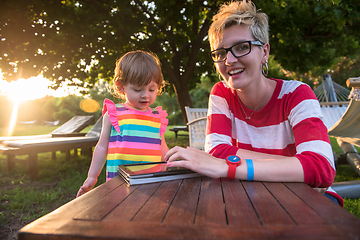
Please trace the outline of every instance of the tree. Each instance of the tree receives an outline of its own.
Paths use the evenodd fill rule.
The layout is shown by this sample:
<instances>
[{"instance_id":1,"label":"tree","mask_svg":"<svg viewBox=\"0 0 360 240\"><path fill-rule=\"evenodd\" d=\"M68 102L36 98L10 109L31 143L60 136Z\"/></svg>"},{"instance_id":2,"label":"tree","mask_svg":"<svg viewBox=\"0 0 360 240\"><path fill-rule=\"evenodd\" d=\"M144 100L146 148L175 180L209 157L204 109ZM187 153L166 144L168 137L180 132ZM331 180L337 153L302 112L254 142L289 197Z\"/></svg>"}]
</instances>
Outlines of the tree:
<instances>
[{"instance_id":1,"label":"tree","mask_svg":"<svg viewBox=\"0 0 360 240\"><path fill-rule=\"evenodd\" d=\"M330 71L331 77L332 75L332 80L344 86L346 85L346 80L349 78L356 77L360 77L360 55L356 55L352 57L342 57L336 65L334 65Z\"/></svg>"},{"instance_id":2,"label":"tree","mask_svg":"<svg viewBox=\"0 0 360 240\"><path fill-rule=\"evenodd\" d=\"M270 32L271 54L275 55L275 60L280 63L287 70L304 73L315 68L321 67L323 74L332 65L338 56L346 56L354 54L355 52L360 53L359 43L360 35L360 1L356 0L334 0L336 1L322 0L318 1L310 0L299 1L295 0L286 0L260 1L254 0L254 2L258 2L261 9L268 14L269 18Z\"/></svg>"},{"instance_id":3,"label":"tree","mask_svg":"<svg viewBox=\"0 0 360 240\"><path fill-rule=\"evenodd\" d=\"M0 54L4 56L1 60L0 65L7 79L25 78L42 72L45 77L53 79L56 87L67 79L80 86L91 88L99 78L110 80L115 64L116 59L129 50L140 49L149 50L159 55L165 77L172 85L182 110L186 105L192 106L189 91L200 80L200 74L208 69L211 63L207 60L208 46L205 39L211 18L218 5L217 1L195 1L179 0L175 1L159 0L151 2L136 0L132 1L122 0L110 1L106 0L94 1L87 0L73 1L49 1L45 0L27 1L10 1L6 0L1 12L1 37Z\"/></svg>"},{"instance_id":4,"label":"tree","mask_svg":"<svg viewBox=\"0 0 360 240\"><path fill-rule=\"evenodd\" d=\"M75 85L91 88L100 79L111 80L116 59L129 50L140 49L149 50L157 54L161 60L164 76L171 84L167 90L170 94L175 91L184 120L185 116L184 105L193 106L189 93L200 80L202 75L214 71L208 54L209 46L206 36L213 15L223 1L213 0L177 0L173 1L163 0L146 1L141 0L28 0L3 0L0 10L0 67L7 80L30 77L42 72L44 76L53 80L55 88L68 79ZM270 41L272 45L271 52L277 61L286 69L292 71L305 72L315 67L326 68L332 64L332 59L359 50L359 38L360 8L357 0L307 0L300 3L295 0L254 0L258 7L269 15L271 31Z\"/></svg>"}]
</instances>

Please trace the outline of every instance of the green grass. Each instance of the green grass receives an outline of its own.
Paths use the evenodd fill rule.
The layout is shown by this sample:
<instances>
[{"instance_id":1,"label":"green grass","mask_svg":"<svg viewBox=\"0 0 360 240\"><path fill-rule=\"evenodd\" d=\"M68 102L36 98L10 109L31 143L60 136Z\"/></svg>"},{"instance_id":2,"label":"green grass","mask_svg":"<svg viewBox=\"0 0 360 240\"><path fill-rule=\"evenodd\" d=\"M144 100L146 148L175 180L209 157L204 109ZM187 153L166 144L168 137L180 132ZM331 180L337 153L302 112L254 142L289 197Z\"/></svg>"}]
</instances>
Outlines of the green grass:
<instances>
[{"instance_id":1,"label":"green grass","mask_svg":"<svg viewBox=\"0 0 360 240\"><path fill-rule=\"evenodd\" d=\"M29 181L28 169L27 165L17 164L13 171L7 173L6 157L0 154L0 239L7 237L1 234L9 234L9 229L23 226L36 219L54 210L69 201L75 198L77 191L86 178L89 167L91 161L91 157L81 156L74 157L69 161L65 161L65 154L58 152L56 161L51 159L51 153L47 153L39 154L39 178L35 181ZM35 126L31 127L30 126L15 128L14 135L46 134L54 130L57 127ZM338 167L335 181L339 181L360 180L360 177L347 165L342 165ZM166 131L165 136L169 148L178 145L184 147L188 146L188 136L180 136L176 139L174 132ZM356 216L360 217L360 199L345 199L345 208ZM331 139L334 151L340 156L341 150L337 145L335 140ZM102 184L105 180L105 172L104 168L97 185ZM87 132L91 126L83 131ZM0 133L4 132L4 129L0 129ZM187 133L181 132L182 135Z\"/></svg>"},{"instance_id":2,"label":"green grass","mask_svg":"<svg viewBox=\"0 0 360 240\"><path fill-rule=\"evenodd\" d=\"M12 134L12 136L17 136L34 135L38 135L47 134L53 131L59 127L60 126L54 126L34 125L23 125L19 124L20 125L17 125ZM7 136L8 134L8 128L0 128L0 136ZM91 128L93 126L88 126L88 127L81 131L82 132L88 132Z\"/></svg>"},{"instance_id":3,"label":"green grass","mask_svg":"<svg viewBox=\"0 0 360 240\"><path fill-rule=\"evenodd\" d=\"M53 126L33 125L16 125L16 128L15 128L13 133L11 134L14 136L18 136L37 135L48 134L60 126ZM0 128L0 136L7 136L8 134L8 128Z\"/></svg>"}]
</instances>

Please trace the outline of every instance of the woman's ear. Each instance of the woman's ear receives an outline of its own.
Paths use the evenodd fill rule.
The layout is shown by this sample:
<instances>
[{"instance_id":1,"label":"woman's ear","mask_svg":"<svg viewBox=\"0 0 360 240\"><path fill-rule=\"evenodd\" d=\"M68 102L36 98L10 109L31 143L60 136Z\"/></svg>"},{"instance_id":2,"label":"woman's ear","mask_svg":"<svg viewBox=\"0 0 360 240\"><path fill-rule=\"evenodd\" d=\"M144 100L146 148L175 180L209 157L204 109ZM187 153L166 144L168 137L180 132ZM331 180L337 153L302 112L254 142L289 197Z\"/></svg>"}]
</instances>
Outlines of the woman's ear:
<instances>
[{"instance_id":1,"label":"woman's ear","mask_svg":"<svg viewBox=\"0 0 360 240\"><path fill-rule=\"evenodd\" d=\"M263 50L263 57L262 62L263 64L267 62L269 57L270 49L270 44L268 43L266 43L262 46Z\"/></svg>"}]
</instances>

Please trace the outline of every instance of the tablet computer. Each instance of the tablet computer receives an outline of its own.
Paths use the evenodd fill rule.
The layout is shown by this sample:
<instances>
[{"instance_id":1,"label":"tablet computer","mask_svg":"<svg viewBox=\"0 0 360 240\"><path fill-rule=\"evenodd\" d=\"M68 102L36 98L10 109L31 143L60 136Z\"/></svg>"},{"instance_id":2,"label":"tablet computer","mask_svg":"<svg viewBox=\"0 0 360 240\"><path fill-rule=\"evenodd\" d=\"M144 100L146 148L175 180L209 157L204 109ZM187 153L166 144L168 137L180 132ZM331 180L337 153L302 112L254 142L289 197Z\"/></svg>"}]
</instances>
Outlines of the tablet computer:
<instances>
[{"instance_id":1,"label":"tablet computer","mask_svg":"<svg viewBox=\"0 0 360 240\"><path fill-rule=\"evenodd\" d=\"M180 174L195 173L191 170L186 168L176 167L169 167L167 166L167 162L153 162L151 163L130 164L120 165L118 167L118 172L128 178L140 178L149 177L160 176L175 175Z\"/></svg>"}]
</instances>

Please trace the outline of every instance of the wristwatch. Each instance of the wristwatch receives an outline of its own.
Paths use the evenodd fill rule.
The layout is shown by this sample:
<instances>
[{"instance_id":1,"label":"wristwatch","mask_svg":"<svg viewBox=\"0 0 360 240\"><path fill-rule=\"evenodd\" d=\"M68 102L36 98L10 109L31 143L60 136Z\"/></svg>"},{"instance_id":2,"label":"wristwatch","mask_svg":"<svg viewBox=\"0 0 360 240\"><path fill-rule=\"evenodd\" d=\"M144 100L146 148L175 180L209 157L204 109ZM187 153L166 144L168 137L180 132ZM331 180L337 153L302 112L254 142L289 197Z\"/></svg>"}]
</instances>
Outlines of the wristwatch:
<instances>
[{"instance_id":1,"label":"wristwatch","mask_svg":"<svg viewBox=\"0 0 360 240\"><path fill-rule=\"evenodd\" d=\"M226 162L229 166L228 172L228 176L227 177L231 179L235 179L236 170L237 166L239 166L241 164L241 160L238 156L234 155L231 155L225 158Z\"/></svg>"}]
</instances>

